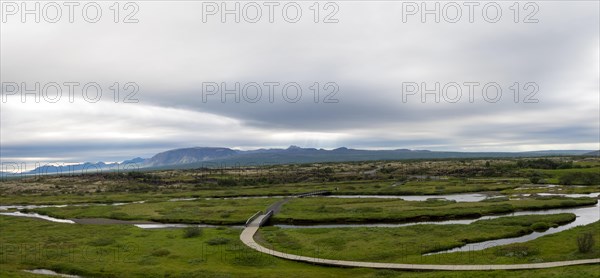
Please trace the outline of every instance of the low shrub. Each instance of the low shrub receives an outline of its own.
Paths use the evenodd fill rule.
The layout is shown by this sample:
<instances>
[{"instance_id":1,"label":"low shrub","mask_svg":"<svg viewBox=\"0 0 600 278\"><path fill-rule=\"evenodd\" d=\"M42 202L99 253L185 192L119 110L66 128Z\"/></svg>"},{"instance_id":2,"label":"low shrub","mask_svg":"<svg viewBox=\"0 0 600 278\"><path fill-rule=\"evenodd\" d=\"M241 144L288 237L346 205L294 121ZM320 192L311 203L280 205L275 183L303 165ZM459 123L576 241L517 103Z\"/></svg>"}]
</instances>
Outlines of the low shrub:
<instances>
[{"instance_id":1,"label":"low shrub","mask_svg":"<svg viewBox=\"0 0 600 278\"><path fill-rule=\"evenodd\" d=\"M593 235L591 232L587 232L582 234L577 237L577 241L578 249L580 253L587 253L591 251L594 245L594 240Z\"/></svg>"},{"instance_id":2,"label":"low shrub","mask_svg":"<svg viewBox=\"0 0 600 278\"><path fill-rule=\"evenodd\" d=\"M212 238L205 242L209 245L222 245L226 244L230 242L230 239L221 237L215 237L217 238Z\"/></svg>"},{"instance_id":3,"label":"low shrub","mask_svg":"<svg viewBox=\"0 0 600 278\"><path fill-rule=\"evenodd\" d=\"M113 238L99 238L89 242L88 244L92 246L107 246L112 244L116 242L115 241Z\"/></svg>"},{"instance_id":4,"label":"low shrub","mask_svg":"<svg viewBox=\"0 0 600 278\"><path fill-rule=\"evenodd\" d=\"M531 228L535 231L544 231L549 229L550 227L550 225L548 223L544 222L537 222L533 224L532 223Z\"/></svg>"},{"instance_id":5,"label":"low shrub","mask_svg":"<svg viewBox=\"0 0 600 278\"><path fill-rule=\"evenodd\" d=\"M519 257L519 258L531 256L539 254L539 250L522 244L511 244L513 245L509 245L498 248L495 252L497 256L512 257Z\"/></svg>"},{"instance_id":6,"label":"low shrub","mask_svg":"<svg viewBox=\"0 0 600 278\"><path fill-rule=\"evenodd\" d=\"M163 257L169 255L171 252L169 250L162 248L161 249L157 249L153 251L152 251L151 255L157 257Z\"/></svg>"},{"instance_id":7,"label":"low shrub","mask_svg":"<svg viewBox=\"0 0 600 278\"><path fill-rule=\"evenodd\" d=\"M186 227L183 231L183 237L186 238L190 238L197 237L202 235L202 231L199 227L195 226L190 226L192 227Z\"/></svg>"},{"instance_id":8,"label":"low shrub","mask_svg":"<svg viewBox=\"0 0 600 278\"><path fill-rule=\"evenodd\" d=\"M486 202L500 202L509 201L509 198L505 196L501 196L499 197L493 197L487 198L482 201Z\"/></svg>"}]
</instances>

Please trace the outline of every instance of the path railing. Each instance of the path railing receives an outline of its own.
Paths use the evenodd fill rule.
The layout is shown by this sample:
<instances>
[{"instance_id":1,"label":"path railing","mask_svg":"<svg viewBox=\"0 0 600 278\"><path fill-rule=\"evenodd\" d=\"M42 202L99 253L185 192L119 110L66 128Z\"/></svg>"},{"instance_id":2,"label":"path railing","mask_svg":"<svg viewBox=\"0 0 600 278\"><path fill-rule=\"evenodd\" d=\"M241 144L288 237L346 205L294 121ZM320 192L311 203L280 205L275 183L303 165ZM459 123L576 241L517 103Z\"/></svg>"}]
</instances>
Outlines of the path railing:
<instances>
[{"instance_id":1,"label":"path railing","mask_svg":"<svg viewBox=\"0 0 600 278\"><path fill-rule=\"evenodd\" d=\"M245 222L245 226L247 227L249 223L251 223L255 219L262 214L262 211L258 211Z\"/></svg>"},{"instance_id":2,"label":"path railing","mask_svg":"<svg viewBox=\"0 0 600 278\"><path fill-rule=\"evenodd\" d=\"M327 195L331 194L331 192L326 190L321 190L323 191L317 191L305 193L297 194L293 196L300 198L310 196L323 195Z\"/></svg>"},{"instance_id":3,"label":"path railing","mask_svg":"<svg viewBox=\"0 0 600 278\"><path fill-rule=\"evenodd\" d=\"M268 211L260 221L259 223L259 227L263 226L263 224L265 224L270 218L273 214L274 213L273 210L269 210L271 211Z\"/></svg>"}]
</instances>

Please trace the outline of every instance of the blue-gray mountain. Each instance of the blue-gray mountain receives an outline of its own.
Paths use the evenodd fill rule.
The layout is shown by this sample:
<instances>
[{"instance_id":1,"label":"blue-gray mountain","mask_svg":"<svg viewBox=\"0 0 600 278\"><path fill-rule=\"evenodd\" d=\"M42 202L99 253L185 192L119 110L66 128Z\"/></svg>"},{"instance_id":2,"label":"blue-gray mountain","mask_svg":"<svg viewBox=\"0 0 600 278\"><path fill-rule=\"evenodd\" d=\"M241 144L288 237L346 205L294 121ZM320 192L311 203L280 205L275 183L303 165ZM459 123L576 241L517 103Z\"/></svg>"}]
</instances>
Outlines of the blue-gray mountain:
<instances>
[{"instance_id":1,"label":"blue-gray mountain","mask_svg":"<svg viewBox=\"0 0 600 278\"><path fill-rule=\"evenodd\" d=\"M583 154L586 156L600 156L600 150L596 151L594 151L587 153Z\"/></svg>"},{"instance_id":2,"label":"blue-gray mountain","mask_svg":"<svg viewBox=\"0 0 600 278\"><path fill-rule=\"evenodd\" d=\"M264 165L298 163L333 162L356 161L387 160L420 159L469 158L496 158L525 157L583 155L590 152L589 150L556 150L525 152L447 152L423 150L398 149L392 150L369 150L351 149L343 147L331 150L311 148L301 148L293 145L286 149L262 149L243 151L219 148L188 148L168 151L158 154L146 161L145 167L162 168L232 167L239 166ZM163 160L162 157L168 157L168 160Z\"/></svg>"},{"instance_id":3,"label":"blue-gray mountain","mask_svg":"<svg viewBox=\"0 0 600 278\"><path fill-rule=\"evenodd\" d=\"M201 162L203 162L230 157L240 154L242 152L226 148L198 147L193 148L188 148L171 150L159 153L143 162L145 167L152 167L170 165L180 165Z\"/></svg>"},{"instance_id":4,"label":"blue-gray mountain","mask_svg":"<svg viewBox=\"0 0 600 278\"><path fill-rule=\"evenodd\" d=\"M99 170L113 170L158 169L163 169L233 167L242 166L284 164L293 163L333 162L354 161L389 160L418 159L478 158L540 157L545 156L570 156L575 155L598 156L600 151L580 150L557 150L522 152L453 152L403 149L387 150L369 150L351 149L343 147L331 150L291 146L286 149L261 149L244 151L218 147L200 147L176 149L159 153L148 159L144 159L139 157L119 163L87 163L64 166L43 166L22 174L46 174L80 172L91 172ZM1 175L10 175L8 172Z\"/></svg>"}]
</instances>

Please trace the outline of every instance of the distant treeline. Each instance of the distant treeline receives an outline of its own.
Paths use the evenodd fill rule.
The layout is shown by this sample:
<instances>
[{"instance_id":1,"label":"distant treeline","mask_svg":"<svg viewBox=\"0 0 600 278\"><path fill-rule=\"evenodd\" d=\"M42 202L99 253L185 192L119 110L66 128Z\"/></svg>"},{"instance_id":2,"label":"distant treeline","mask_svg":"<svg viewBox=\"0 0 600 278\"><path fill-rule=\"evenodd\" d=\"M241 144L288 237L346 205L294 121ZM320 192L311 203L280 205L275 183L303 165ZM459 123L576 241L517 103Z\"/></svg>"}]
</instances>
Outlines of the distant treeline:
<instances>
[{"instance_id":1,"label":"distant treeline","mask_svg":"<svg viewBox=\"0 0 600 278\"><path fill-rule=\"evenodd\" d=\"M574 165L572 161L568 161L564 162L547 159L536 159L532 160L518 160L516 165L520 168L544 169L562 169L581 168L580 166Z\"/></svg>"},{"instance_id":2,"label":"distant treeline","mask_svg":"<svg viewBox=\"0 0 600 278\"><path fill-rule=\"evenodd\" d=\"M600 173L580 172L575 173L566 173L559 177L559 183L565 185L595 185L600 184Z\"/></svg>"}]
</instances>

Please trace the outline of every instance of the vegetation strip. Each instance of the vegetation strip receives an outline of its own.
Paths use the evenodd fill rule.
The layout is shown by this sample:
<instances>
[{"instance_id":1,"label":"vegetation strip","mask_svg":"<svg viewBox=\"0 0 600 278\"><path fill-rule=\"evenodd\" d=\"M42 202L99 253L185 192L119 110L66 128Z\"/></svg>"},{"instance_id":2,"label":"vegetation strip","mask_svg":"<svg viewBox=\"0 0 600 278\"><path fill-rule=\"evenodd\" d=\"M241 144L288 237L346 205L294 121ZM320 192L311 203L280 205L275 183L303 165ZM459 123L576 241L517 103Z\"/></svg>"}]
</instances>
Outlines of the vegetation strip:
<instances>
[{"instance_id":1,"label":"vegetation strip","mask_svg":"<svg viewBox=\"0 0 600 278\"><path fill-rule=\"evenodd\" d=\"M278 224L330 224L353 223L396 223L478 218L484 215L492 215L509 213L517 211L534 210L542 210L560 208L576 207L596 204L598 200L590 198L566 198L553 196L524 200L497 200L467 203L459 203L451 201L434 199L422 202L393 199L361 198L357 199L305 198L292 200L277 214L273 218L270 222Z\"/></svg>"}]
</instances>

